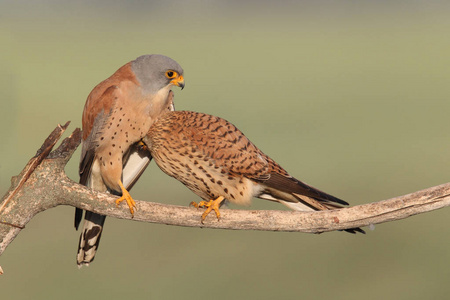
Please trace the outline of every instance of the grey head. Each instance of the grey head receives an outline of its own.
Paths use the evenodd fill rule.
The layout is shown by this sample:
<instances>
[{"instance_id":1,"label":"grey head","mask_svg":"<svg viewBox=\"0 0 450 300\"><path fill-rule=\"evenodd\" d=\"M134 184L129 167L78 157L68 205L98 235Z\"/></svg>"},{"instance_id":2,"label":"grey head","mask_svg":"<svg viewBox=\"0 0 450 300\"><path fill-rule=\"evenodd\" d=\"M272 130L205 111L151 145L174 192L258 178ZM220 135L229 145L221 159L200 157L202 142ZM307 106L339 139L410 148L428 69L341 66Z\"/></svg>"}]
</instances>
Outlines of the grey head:
<instances>
[{"instance_id":1,"label":"grey head","mask_svg":"<svg viewBox=\"0 0 450 300\"><path fill-rule=\"evenodd\" d=\"M131 67L141 86L146 92L153 94L157 93L161 89L169 84L184 87L183 70L181 66L174 60L166 56L157 54L150 55L143 55L131 62Z\"/></svg>"}]
</instances>

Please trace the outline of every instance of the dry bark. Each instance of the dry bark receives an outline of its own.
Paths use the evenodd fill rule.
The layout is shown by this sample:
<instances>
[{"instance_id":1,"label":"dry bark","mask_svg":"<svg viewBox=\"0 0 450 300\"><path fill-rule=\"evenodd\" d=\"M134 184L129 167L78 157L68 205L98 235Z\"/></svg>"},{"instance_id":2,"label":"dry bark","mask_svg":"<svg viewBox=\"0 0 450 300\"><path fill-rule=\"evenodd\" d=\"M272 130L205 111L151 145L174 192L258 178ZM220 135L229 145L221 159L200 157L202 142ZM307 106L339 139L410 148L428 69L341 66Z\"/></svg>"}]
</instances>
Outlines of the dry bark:
<instances>
[{"instance_id":1,"label":"dry bark","mask_svg":"<svg viewBox=\"0 0 450 300\"><path fill-rule=\"evenodd\" d=\"M203 225L200 221L202 211L191 207L185 207L140 201L136 201L138 209L133 218L126 204L116 208L115 201L118 197L95 192L69 179L64 172L64 168L81 141L81 131L77 128L56 150L51 151L69 124L69 122L63 126L58 125L20 174L12 179L12 185L0 203L0 255L34 216L40 212L59 205L69 205L113 217L138 221L180 226L244 230L287 231L317 233L365 226L402 219L414 215L438 209L450 205L450 183L445 184L383 201L336 210L315 212L235 210L222 209L220 221L213 217L207 218Z\"/></svg>"}]
</instances>

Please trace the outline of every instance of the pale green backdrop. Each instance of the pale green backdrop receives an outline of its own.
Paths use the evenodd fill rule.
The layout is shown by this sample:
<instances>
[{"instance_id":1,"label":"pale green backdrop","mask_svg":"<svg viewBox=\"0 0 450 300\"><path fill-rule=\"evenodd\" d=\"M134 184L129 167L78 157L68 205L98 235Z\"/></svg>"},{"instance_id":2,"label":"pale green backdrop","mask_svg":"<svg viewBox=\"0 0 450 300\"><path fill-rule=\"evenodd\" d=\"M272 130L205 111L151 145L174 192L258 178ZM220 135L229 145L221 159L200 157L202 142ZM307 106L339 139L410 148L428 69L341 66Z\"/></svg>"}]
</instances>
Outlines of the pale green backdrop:
<instances>
[{"instance_id":1,"label":"pale green backdrop","mask_svg":"<svg viewBox=\"0 0 450 300\"><path fill-rule=\"evenodd\" d=\"M450 119L450 3L443 1L147 1L41 1L0 1L0 134L1 138L0 195L6 193L11 176L17 175L56 124L72 120L69 132L80 125L82 108L90 90L122 65L142 54L161 53L176 59L185 69L186 87L183 91L176 90L176 109L194 110L221 116L236 124L254 143L298 178L354 204L368 203L404 194L450 181ZM5 274L0 277L0 299L400 299L445 299L449 293L450 263L450 208L378 226L364 236L338 232L319 235L288 233L213 230L175 227L108 219L97 258L89 268L78 270L75 261L79 233L73 229L73 207L59 207L40 214L30 222L0 258ZM153 163L131 194L137 199L183 205L198 198L178 182L165 176ZM78 150L67 168L67 173L77 181ZM280 206L255 199L252 209L285 209Z\"/></svg>"}]
</instances>

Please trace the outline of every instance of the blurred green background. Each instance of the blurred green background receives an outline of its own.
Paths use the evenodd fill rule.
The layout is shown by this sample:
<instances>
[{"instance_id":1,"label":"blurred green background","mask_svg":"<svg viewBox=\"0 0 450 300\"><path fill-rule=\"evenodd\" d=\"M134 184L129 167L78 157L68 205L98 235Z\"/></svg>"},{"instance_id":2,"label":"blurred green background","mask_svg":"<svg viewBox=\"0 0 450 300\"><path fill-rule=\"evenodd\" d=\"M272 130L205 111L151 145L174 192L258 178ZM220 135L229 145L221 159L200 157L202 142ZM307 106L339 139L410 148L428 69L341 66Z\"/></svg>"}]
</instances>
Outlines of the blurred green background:
<instances>
[{"instance_id":1,"label":"blurred green background","mask_svg":"<svg viewBox=\"0 0 450 300\"><path fill-rule=\"evenodd\" d=\"M220 116L234 123L260 148L287 169L294 176L356 205L386 199L450 181L449 137L450 85L450 4L444 1L153 1L0 1L0 79L1 127L0 196L8 190L11 176L17 175L57 124L72 120L67 135L81 124L81 113L86 97L94 86L124 64L142 54L161 53L176 59L185 69L186 89L176 92L176 109L200 111ZM58 207L35 216L0 258L5 274L0 277L1 299L231 299L445 299L450 291L448 283L450 273L449 208L378 226L364 236L336 232L319 235L286 233L214 230L174 227L125 221L108 218L97 257L89 268L77 269L75 261L79 232L73 230L73 207ZM165 176L153 163L132 191L136 199L184 205L198 198L180 183ZM70 177L77 181L78 150L66 169ZM255 199L251 209L285 209L278 205Z\"/></svg>"}]
</instances>

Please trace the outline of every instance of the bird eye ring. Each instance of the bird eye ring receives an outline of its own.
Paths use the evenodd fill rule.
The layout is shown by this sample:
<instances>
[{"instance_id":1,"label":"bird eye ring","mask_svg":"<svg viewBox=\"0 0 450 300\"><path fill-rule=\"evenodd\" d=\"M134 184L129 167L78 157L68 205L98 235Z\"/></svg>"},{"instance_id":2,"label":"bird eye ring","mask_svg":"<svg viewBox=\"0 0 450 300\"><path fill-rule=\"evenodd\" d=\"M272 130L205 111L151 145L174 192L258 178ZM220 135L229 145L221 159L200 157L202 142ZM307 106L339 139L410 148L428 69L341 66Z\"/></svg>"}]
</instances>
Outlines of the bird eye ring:
<instances>
[{"instance_id":1,"label":"bird eye ring","mask_svg":"<svg viewBox=\"0 0 450 300\"><path fill-rule=\"evenodd\" d=\"M166 74L166 77L171 79L176 77L177 73L174 71L168 70L170 71L166 71L165 76Z\"/></svg>"}]
</instances>

